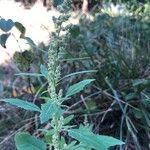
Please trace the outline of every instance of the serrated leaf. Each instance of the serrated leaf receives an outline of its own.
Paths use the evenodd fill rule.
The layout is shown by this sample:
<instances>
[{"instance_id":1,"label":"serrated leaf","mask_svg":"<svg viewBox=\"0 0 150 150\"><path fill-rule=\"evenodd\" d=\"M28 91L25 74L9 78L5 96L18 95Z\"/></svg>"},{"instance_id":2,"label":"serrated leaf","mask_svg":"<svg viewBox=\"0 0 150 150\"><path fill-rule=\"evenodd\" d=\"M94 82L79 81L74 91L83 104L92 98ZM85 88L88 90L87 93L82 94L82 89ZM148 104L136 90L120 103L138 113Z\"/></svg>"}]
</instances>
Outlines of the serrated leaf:
<instances>
[{"instance_id":1,"label":"serrated leaf","mask_svg":"<svg viewBox=\"0 0 150 150\"><path fill-rule=\"evenodd\" d=\"M6 42L8 38L10 35L10 33L6 33L8 34L4 34L0 35L0 43L2 47L6 48Z\"/></svg>"},{"instance_id":2,"label":"serrated leaf","mask_svg":"<svg viewBox=\"0 0 150 150\"><path fill-rule=\"evenodd\" d=\"M121 145L123 145L125 143L117 139L110 136L98 135L96 135L100 142L101 140L105 146L106 144L107 148L107 149L112 146Z\"/></svg>"},{"instance_id":3,"label":"serrated leaf","mask_svg":"<svg viewBox=\"0 0 150 150\"><path fill-rule=\"evenodd\" d=\"M2 100L12 105L22 108L26 110L35 111L39 111L40 113L40 108L36 105L34 103L28 102L20 99L8 98L10 99L6 99Z\"/></svg>"},{"instance_id":4,"label":"serrated leaf","mask_svg":"<svg viewBox=\"0 0 150 150\"><path fill-rule=\"evenodd\" d=\"M11 30L14 25L14 22L10 19L6 20L2 18L1 20L0 18L0 29L1 29L5 32L7 32Z\"/></svg>"},{"instance_id":5,"label":"serrated leaf","mask_svg":"<svg viewBox=\"0 0 150 150\"><path fill-rule=\"evenodd\" d=\"M41 74L46 78L48 77L48 72L47 68L43 65L41 63L40 70Z\"/></svg>"},{"instance_id":6,"label":"serrated leaf","mask_svg":"<svg viewBox=\"0 0 150 150\"><path fill-rule=\"evenodd\" d=\"M45 143L42 141L33 136L32 136L28 133L23 132L21 133L17 133L15 137L15 142L17 149L18 150L44 150L48 149L46 147L46 143Z\"/></svg>"},{"instance_id":7,"label":"serrated leaf","mask_svg":"<svg viewBox=\"0 0 150 150\"><path fill-rule=\"evenodd\" d=\"M88 128L83 127L82 128L76 129L72 129L68 131L69 135L70 136L74 138L80 142L86 145L87 147L92 148L98 150L107 150L109 147L117 145L120 145L125 144L123 142L119 140L112 137L99 135L95 134L87 129Z\"/></svg>"},{"instance_id":8,"label":"serrated leaf","mask_svg":"<svg viewBox=\"0 0 150 150\"><path fill-rule=\"evenodd\" d=\"M80 92L81 91L83 90L85 86L86 86L95 80L96 79L88 79L81 81L69 87L69 88L66 94L66 97L68 97Z\"/></svg>"},{"instance_id":9,"label":"serrated leaf","mask_svg":"<svg viewBox=\"0 0 150 150\"><path fill-rule=\"evenodd\" d=\"M62 110L56 103L51 100L48 101L44 104L42 104L40 116L40 119L41 123L44 123L53 117L53 114L58 114L58 115L62 114Z\"/></svg>"},{"instance_id":10,"label":"serrated leaf","mask_svg":"<svg viewBox=\"0 0 150 150\"><path fill-rule=\"evenodd\" d=\"M69 135L70 136L74 138L80 142L86 144L84 145L89 145L90 148L93 148L97 150L101 149L102 150L107 150L107 147L101 142L99 142L99 141L95 136L94 134L88 133L84 131L84 133L82 130L82 132L78 129L73 129L68 131Z\"/></svg>"}]
</instances>

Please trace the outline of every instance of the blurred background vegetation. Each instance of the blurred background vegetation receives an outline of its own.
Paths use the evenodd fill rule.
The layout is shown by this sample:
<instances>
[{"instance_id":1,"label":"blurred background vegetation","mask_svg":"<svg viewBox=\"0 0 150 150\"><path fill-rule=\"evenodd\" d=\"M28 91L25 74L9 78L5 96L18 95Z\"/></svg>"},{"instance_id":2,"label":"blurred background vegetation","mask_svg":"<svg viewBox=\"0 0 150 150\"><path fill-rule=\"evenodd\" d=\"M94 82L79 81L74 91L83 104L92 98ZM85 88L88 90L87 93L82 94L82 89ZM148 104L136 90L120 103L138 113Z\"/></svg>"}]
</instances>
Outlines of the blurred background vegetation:
<instances>
[{"instance_id":1,"label":"blurred background vegetation","mask_svg":"<svg viewBox=\"0 0 150 150\"><path fill-rule=\"evenodd\" d=\"M113 136L122 140L126 143L123 147L116 147L115 150L146 150L150 149L150 4L149 0L73 0L72 11L78 20L77 24L72 25L70 30L61 37L67 41L65 44L64 59L62 62L62 73L64 76L77 71L96 70L96 73L92 73L84 74L65 79L61 84L64 90L67 89L68 84L73 83L86 78L91 77L97 79L91 87L86 89L84 93L81 93L68 102L67 104L72 113L77 117L72 121L78 125L86 120L90 123L94 124L93 131L96 133ZM36 78L31 76L15 76L16 73L37 73L40 71L39 66L42 64L47 65L47 53L48 45L41 43L37 46L31 39L27 39L31 46L31 48L22 52L16 52L13 57L12 62L15 67L1 66L0 71L0 93L1 98L8 97L23 97L23 98L36 103L42 103L39 97L44 96L47 84L43 78L39 77ZM5 150L14 150L12 138L16 131L25 129L37 135L36 129L40 127L38 117L30 113L22 111L11 106L1 103L0 108L0 149ZM58 0L49 1L49 0L38 1L34 0L15 0L15 2L22 3L26 9L30 9L38 2L42 2L43 7L47 7L48 11L50 11L60 5L62 1ZM22 25L19 29L23 29Z\"/></svg>"}]
</instances>

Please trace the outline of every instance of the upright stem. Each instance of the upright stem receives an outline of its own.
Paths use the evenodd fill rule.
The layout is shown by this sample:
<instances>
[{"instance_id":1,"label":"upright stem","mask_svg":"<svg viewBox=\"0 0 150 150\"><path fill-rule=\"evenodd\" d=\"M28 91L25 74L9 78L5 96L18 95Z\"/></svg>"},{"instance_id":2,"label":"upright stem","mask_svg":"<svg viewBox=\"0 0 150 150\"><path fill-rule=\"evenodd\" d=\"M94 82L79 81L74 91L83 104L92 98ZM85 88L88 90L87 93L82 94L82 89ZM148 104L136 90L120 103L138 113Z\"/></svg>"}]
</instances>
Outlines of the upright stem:
<instances>
[{"instance_id":1,"label":"upright stem","mask_svg":"<svg viewBox=\"0 0 150 150\"><path fill-rule=\"evenodd\" d=\"M55 114L52 121L52 122L54 125L54 133L52 137L53 147L54 145L54 150L60 150L59 139L60 141L60 137L59 133L60 135L59 126L59 121L57 117L56 116Z\"/></svg>"},{"instance_id":2,"label":"upright stem","mask_svg":"<svg viewBox=\"0 0 150 150\"><path fill-rule=\"evenodd\" d=\"M59 53L59 34L54 32L51 38L51 43L48 52L48 84L49 82L48 90L50 97L57 105L60 105L61 91L60 93L61 89L58 93L56 89L57 88L57 84L60 77L60 65L59 60L60 62ZM61 117L57 116L57 114L54 114L51 123L54 130L54 133L52 137L52 144L54 148L54 150L61 150L60 147L60 134L62 126L62 121Z\"/></svg>"},{"instance_id":3,"label":"upright stem","mask_svg":"<svg viewBox=\"0 0 150 150\"><path fill-rule=\"evenodd\" d=\"M82 9L82 13L85 14L88 12L88 0L83 0Z\"/></svg>"},{"instance_id":4,"label":"upright stem","mask_svg":"<svg viewBox=\"0 0 150 150\"><path fill-rule=\"evenodd\" d=\"M59 107L61 103L62 94L62 90L57 91L57 84L60 78L61 73L60 70L60 62L61 52L63 48L63 45L61 40L60 39L60 33L62 30L62 26L63 22L67 20L66 14L65 16L63 12L63 15L57 18L56 19L54 23L55 23L56 29L55 33L52 33L50 46L48 52L48 90L51 100L53 100ZM60 134L63 124L64 119L63 116L59 116L57 115L59 114L55 113L52 118L51 124L54 130L54 133L52 137L52 144L54 148L54 150L61 150L60 143ZM64 12L65 12L69 4L69 0L64 0L64 2L62 6Z\"/></svg>"}]
</instances>

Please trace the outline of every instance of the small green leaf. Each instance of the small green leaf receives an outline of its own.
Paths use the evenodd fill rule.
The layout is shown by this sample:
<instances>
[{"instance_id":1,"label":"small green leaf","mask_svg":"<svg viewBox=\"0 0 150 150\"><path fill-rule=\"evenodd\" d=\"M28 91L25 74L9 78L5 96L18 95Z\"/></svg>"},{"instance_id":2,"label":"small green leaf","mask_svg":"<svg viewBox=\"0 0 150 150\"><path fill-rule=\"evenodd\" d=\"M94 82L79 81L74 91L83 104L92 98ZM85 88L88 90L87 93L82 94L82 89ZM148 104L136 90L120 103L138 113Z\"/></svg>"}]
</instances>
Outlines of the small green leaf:
<instances>
[{"instance_id":1,"label":"small green leaf","mask_svg":"<svg viewBox=\"0 0 150 150\"><path fill-rule=\"evenodd\" d=\"M123 145L125 143L117 139L110 136L98 135L96 135L99 140L99 141L104 142L102 143L106 145L107 149L112 146L121 145Z\"/></svg>"},{"instance_id":2,"label":"small green leaf","mask_svg":"<svg viewBox=\"0 0 150 150\"><path fill-rule=\"evenodd\" d=\"M4 34L0 35L0 43L2 47L6 48L6 42L8 38L10 35L10 33L6 33L8 34Z\"/></svg>"},{"instance_id":3,"label":"small green leaf","mask_svg":"<svg viewBox=\"0 0 150 150\"><path fill-rule=\"evenodd\" d=\"M29 37L23 37L23 39L25 39L27 41L30 46L35 47L36 47L36 45L33 40Z\"/></svg>"},{"instance_id":4,"label":"small green leaf","mask_svg":"<svg viewBox=\"0 0 150 150\"><path fill-rule=\"evenodd\" d=\"M44 123L53 117L53 114L58 114L58 115L62 114L62 110L56 103L51 100L48 101L44 104L42 104L40 118L41 123Z\"/></svg>"},{"instance_id":5,"label":"small green leaf","mask_svg":"<svg viewBox=\"0 0 150 150\"><path fill-rule=\"evenodd\" d=\"M25 37L21 37L27 41L27 45L28 44L33 48L36 50L38 50L42 52L46 53L46 51L36 45L33 40L29 37L23 36Z\"/></svg>"},{"instance_id":6,"label":"small green leaf","mask_svg":"<svg viewBox=\"0 0 150 150\"><path fill-rule=\"evenodd\" d=\"M53 0L53 6L56 7L62 4L64 0Z\"/></svg>"},{"instance_id":7,"label":"small green leaf","mask_svg":"<svg viewBox=\"0 0 150 150\"><path fill-rule=\"evenodd\" d=\"M67 75L60 79L61 80L62 80L69 77L78 75L88 73L96 73L98 71L96 70L83 70L85 71L74 72L76 73L71 73Z\"/></svg>"},{"instance_id":8,"label":"small green leaf","mask_svg":"<svg viewBox=\"0 0 150 150\"><path fill-rule=\"evenodd\" d=\"M133 114L134 114L137 119L141 119L143 116L143 114L141 110L140 109L136 110L138 109L132 109Z\"/></svg>"},{"instance_id":9,"label":"small green leaf","mask_svg":"<svg viewBox=\"0 0 150 150\"><path fill-rule=\"evenodd\" d=\"M68 124L74 117L74 115L70 115L65 118L64 119L64 125Z\"/></svg>"},{"instance_id":10,"label":"small green leaf","mask_svg":"<svg viewBox=\"0 0 150 150\"><path fill-rule=\"evenodd\" d=\"M96 102L94 101L88 101L86 102L87 106L87 109L90 110L96 110L97 106Z\"/></svg>"},{"instance_id":11,"label":"small green leaf","mask_svg":"<svg viewBox=\"0 0 150 150\"><path fill-rule=\"evenodd\" d=\"M5 32L7 32L11 30L14 25L14 22L10 19L6 20L2 18L1 20L0 18L0 29L1 29Z\"/></svg>"},{"instance_id":12,"label":"small green leaf","mask_svg":"<svg viewBox=\"0 0 150 150\"><path fill-rule=\"evenodd\" d=\"M8 103L12 105L14 105L18 107L22 108L26 110L35 111L39 111L40 113L40 108L36 105L33 103L18 99L10 98L8 99L4 99L3 101Z\"/></svg>"},{"instance_id":13,"label":"small green leaf","mask_svg":"<svg viewBox=\"0 0 150 150\"><path fill-rule=\"evenodd\" d=\"M138 97L137 93L131 92L133 93L129 93L129 94L125 96L125 99L126 101L136 99L134 98L138 98Z\"/></svg>"},{"instance_id":14,"label":"small green leaf","mask_svg":"<svg viewBox=\"0 0 150 150\"><path fill-rule=\"evenodd\" d=\"M18 73L14 75L19 76L28 76L39 77L43 77L43 75L38 73Z\"/></svg>"},{"instance_id":15,"label":"small green leaf","mask_svg":"<svg viewBox=\"0 0 150 150\"><path fill-rule=\"evenodd\" d=\"M24 38L26 30L24 26L20 23L19 22L15 22L15 26L21 33L20 38Z\"/></svg>"},{"instance_id":16,"label":"small green leaf","mask_svg":"<svg viewBox=\"0 0 150 150\"><path fill-rule=\"evenodd\" d=\"M86 86L95 80L96 79L88 79L81 81L69 87L69 88L66 94L66 97L68 97L80 92L81 91L83 90L85 86Z\"/></svg>"},{"instance_id":17,"label":"small green leaf","mask_svg":"<svg viewBox=\"0 0 150 150\"><path fill-rule=\"evenodd\" d=\"M3 93L4 91L4 86L2 82L0 82L0 93Z\"/></svg>"},{"instance_id":18,"label":"small green leaf","mask_svg":"<svg viewBox=\"0 0 150 150\"><path fill-rule=\"evenodd\" d=\"M46 150L47 148L46 143L45 143L42 141L33 136L32 136L28 133L23 132L21 133L17 133L15 137L15 142L17 149L18 150Z\"/></svg>"},{"instance_id":19,"label":"small green leaf","mask_svg":"<svg viewBox=\"0 0 150 150\"><path fill-rule=\"evenodd\" d=\"M48 77L48 72L47 68L43 65L41 63L40 70L41 74L46 78Z\"/></svg>"},{"instance_id":20,"label":"small green leaf","mask_svg":"<svg viewBox=\"0 0 150 150\"><path fill-rule=\"evenodd\" d=\"M75 38L80 34L80 30L79 26L75 25L72 25L71 29L70 27L70 32L73 37Z\"/></svg>"},{"instance_id":21,"label":"small green leaf","mask_svg":"<svg viewBox=\"0 0 150 150\"><path fill-rule=\"evenodd\" d=\"M147 79L135 79L137 80L133 80L133 86L146 85L150 85L150 80L149 79L145 80Z\"/></svg>"}]
</instances>

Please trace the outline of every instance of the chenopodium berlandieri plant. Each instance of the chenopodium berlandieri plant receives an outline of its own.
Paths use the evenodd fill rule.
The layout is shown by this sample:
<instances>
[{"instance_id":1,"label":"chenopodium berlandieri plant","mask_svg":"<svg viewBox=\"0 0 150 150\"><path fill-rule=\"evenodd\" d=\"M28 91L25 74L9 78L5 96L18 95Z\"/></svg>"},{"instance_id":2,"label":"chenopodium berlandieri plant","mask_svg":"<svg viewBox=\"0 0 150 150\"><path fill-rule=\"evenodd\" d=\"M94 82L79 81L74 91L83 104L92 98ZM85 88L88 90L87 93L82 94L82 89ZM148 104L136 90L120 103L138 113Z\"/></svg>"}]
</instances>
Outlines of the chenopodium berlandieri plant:
<instances>
[{"instance_id":1,"label":"chenopodium berlandieri plant","mask_svg":"<svg viewBox=\"0 0 150 150\"><path fill-rule=\"evenodd\" d=\"M61 88L57 93L57 85L61 75L60 59L61 60L65 41L62 40L60 35L63 27L63 30L65 30L62 25L64 24L62 23L65 22L69 19L69 15L63 15L65 14L61 15L57 18L54 17L53 19L56 29L56 31L52 33L51 42L48 52L48 78L47 78L49 86L48 87L48 91L51 99L55 105L57 105L58 111L54 111L52 117L51 123L53 127L53 131L54 131L52 138L52 144L55 150L59 150L63 148L60 145L60 133L62 129L63 125L63 121L64 119L62 114L64 110L58 109L61 108L61 103L63 102L62 99L63 91ZM69 1L65 1L59 8L59 10L63 13L65 13L69 8L70 3Z\"/></svg>"},{"instance_id":2,"label":"chenopodium berlandieri plant","mask_svg":"<svg viewBox=\"0 0 150 150\"><path fill-rule=\"evenodd\" d=\"M52 34L51 40L48 52L48 70L45 66L41 65L40 70L41 68L41 75L45 77L48 81L48 89L49 97L45 99L47 101L40 107L31 102L19 99L9 98L2 100L8 103L22 108L30 111L34 111L39 113L39 117L41 124L46 124L51 126L47 129L40 129L44 134L45 139L43 140L31 135L26 132L20 132L15 135L15 140L16 146L18 150L47 150L48 147L51 150L93 150L91 149L100 150L107 150L110 146L121 145L124 143L119 140L112 137L95 134L92 131L92 126L87 123L84 125L80 125L78 129L76 126L69 126L69 122L73 119L74 115L70 115L66 116L66 111L64 106L63 108L63 102L68 100L72 96L77 93L81 92L87 85L94 81L94 79L86 79L72 85L70 85L64 97L63 89L59 89L58 84L61 75L60 62L63 57L63 53L65 46L66 40L65 35L62 39L61 32L67 32L73 25L68 25L64 26L64 22L68 20L70 16L68 12L69 12L71 4L71 0L64 0L63 4L57 8L61 14L58 18L53 18L56 29ZM68 136L72 138L72 142L67 142L63 136L62 132L68 133Z\"/></svg>"}]
</instances>

